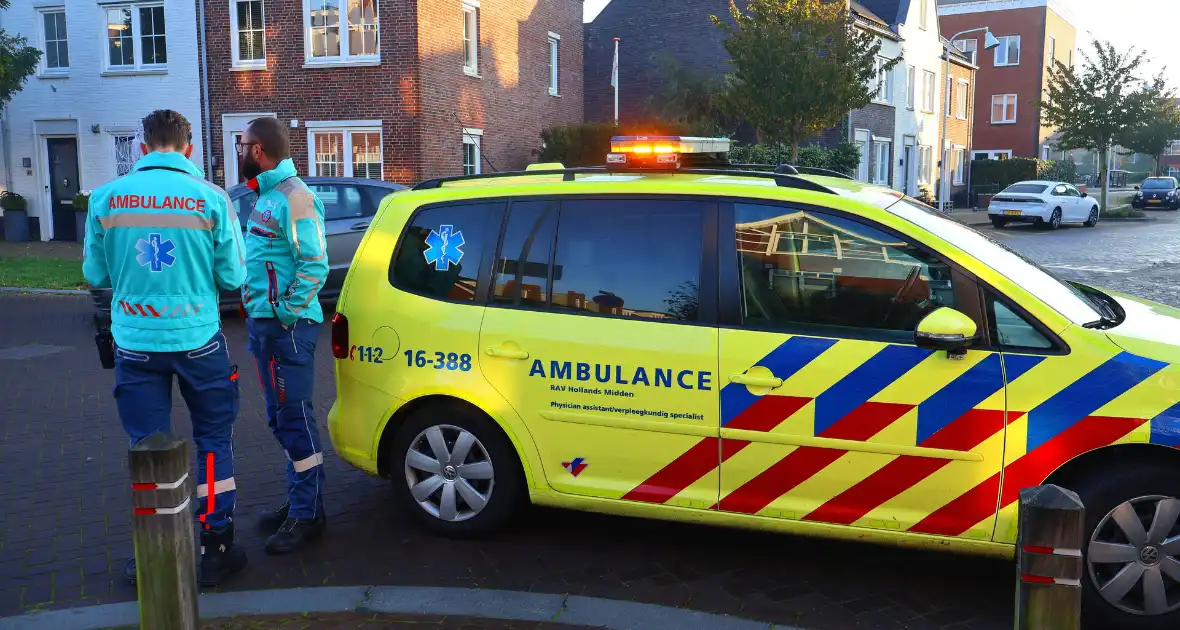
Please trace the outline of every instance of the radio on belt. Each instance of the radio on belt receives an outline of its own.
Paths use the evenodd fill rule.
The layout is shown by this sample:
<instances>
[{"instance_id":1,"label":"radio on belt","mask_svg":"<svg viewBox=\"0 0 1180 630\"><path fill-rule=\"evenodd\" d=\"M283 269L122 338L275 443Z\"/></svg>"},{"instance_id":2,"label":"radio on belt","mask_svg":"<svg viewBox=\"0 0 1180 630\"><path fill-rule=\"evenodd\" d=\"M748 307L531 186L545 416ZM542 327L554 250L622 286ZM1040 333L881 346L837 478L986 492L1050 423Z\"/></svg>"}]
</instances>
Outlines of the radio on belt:
<instances>
[{"instance_id":1,"label":"radio on belt","mask_svg":"<svg viewBox=\"0 0 1180 630\"><path fill-rule=\"evenodd\" d=\"M620 136L611 139L611 150L606 159L606 168L611 169L628 169L675 170L685 163L694 161L725 162L730 146L729 138L684 137L678 136Z\"/></svg>"}]
</instances>

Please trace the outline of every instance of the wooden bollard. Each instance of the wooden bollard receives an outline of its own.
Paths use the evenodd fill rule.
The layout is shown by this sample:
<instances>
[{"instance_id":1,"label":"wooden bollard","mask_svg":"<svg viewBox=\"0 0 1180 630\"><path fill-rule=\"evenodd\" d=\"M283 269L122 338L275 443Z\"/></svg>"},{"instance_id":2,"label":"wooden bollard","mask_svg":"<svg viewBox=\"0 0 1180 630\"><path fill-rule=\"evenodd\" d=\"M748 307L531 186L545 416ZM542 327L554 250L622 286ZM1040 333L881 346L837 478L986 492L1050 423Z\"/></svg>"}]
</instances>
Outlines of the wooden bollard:
<instances>
[{"instance_id":1,"label":"wooden bollard","mask_svg":"<svg viewBox=\"0 0 1180 630\"><path fill-rule=\"evenodd\" d=\"M1081 622L1081 613L1083 565L1082 551L1085 529L1084 504L1075 492L1053 485L1043 485L1020 490L1019 525L1016 551L1017 561L1016 630L1079 630Z\"/></svg>"},{"instance_id":2,"label":"wooden bollard","mask_svg":"<svg viewBox=\"0 0 1180 630\"><path fill-rule=\"evenodd\" d=\"M133 503L133 533L141 623L143 629L195 630L198 626L198 595L191 497L193 488L189 473L189 458L186 440L178 437L156 433L132 447L129 452Z\"/></svg>"}]
</instances>

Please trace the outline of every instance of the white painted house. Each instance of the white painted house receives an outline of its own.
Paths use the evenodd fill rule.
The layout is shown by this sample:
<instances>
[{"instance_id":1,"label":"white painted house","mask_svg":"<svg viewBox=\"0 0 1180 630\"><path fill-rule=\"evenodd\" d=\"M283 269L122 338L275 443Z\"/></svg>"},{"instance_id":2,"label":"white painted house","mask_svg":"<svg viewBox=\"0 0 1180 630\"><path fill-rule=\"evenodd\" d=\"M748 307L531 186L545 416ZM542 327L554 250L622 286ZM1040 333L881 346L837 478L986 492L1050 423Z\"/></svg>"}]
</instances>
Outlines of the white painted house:
<instances>
[{"instance_id":1,"label":"white painted house","mask_svg":"<svg viewBox=\"0 0 1180 630\"><path fill-rule=\"evenodd\" d=\"M172 108L186 116L193 126L193 161L204 169L197 11L193 0L157 0L153 2L106 0L14 0L9 10L0 12L0 26L10 34L19 34L43 51L40 67L3 113L3 186L28 198L31 228L43 240L72 240L76 237L72 204L74 195L81 190L91 190L127 172L139 156L139 121L153 109Z\"/></svg>"},{"instance_id":2,"label":"white painted house","mask_svg":"<svg viewBox=\"0 0 1180 630\"><path fill-rule=\"evenodd\" d=\"M897 68L904 76L905 93L904 104L897 107L896 141L902 166L896 170L893 187L910 195L916 195L920 184L934 184L938 177L939 148L945 105L942 101L942 82L946 80L942 61L943 49L935 0L912 0L898 3L900 11L896 28L902 39L902 61Z\"/></svg>"}]
</instances>

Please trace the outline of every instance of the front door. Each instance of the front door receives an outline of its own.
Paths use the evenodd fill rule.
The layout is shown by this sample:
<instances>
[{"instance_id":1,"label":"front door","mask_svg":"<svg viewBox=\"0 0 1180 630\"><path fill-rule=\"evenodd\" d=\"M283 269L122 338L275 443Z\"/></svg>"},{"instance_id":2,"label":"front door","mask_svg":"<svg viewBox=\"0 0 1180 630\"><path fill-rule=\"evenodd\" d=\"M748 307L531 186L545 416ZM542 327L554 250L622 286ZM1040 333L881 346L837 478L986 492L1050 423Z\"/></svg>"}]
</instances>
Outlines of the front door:
<instances>
[{"instance_id":1,"label":"front door","mask_svg":"<svg viewBox=\"0 0 1180 630\"><path fill-rule=\"evenodd\" d=\"M46 138L50 182L48 186L53 224L53 240L76 241L77 235L75 220L74 199L80 189L78 179L79 168L78 163L78 146L76 138Z\"/></svg>"},{"instance_id":2,"label":"front door","mask_svg":"<svg viewBox=\"0 0 1180 630\"><path fill-rule=\"evenodd\" d=\"M480 341L480 370L523 418L542 459L544 474L550 486L561 493L706 509L717 500L718 430L717 331L709 313L715 310L715 281L706 278L711 261L705 254L706 221L717 222L713 204L700 201L602 198L559 202L543 200L513 202L495 263L492 307L485 312Z\"/></svg>"},{"instance_id":3,"label":"front door","mask_svg":"<svg viewBox=\"0 0 1180 630\"><path fill-rule=\"evenodd\" d=\"M913 334L920 319L941 307L957 308L983 324L975 285L936 256L879 227L833 213L802 211L780 206L735 203L727 239L737 244L736 269L721 268L723 324L720 334L720 365L723 456L719 510L778 518L910 532L935 533L989 540L995 514L982 514L959 532L948 533L947 524L975 506L958 506L954 500L1002 470L1005 433L1004 367L1012 380L1033 364L1016 356L1004 366L999 353L973 350L960 358L916 347Z\"/></svg>"},{"instance_id":4,"label":"front door","mask_svg":"<svg viewBox=\"0 0 1180 630\"><path fill-rule=\"evenodd\" d=\"M906 194L912 196L916 196L915 181L916 166L915 155L915 138L907 136L904 140L902 182L901 190Z\"/></svg>"}]
</instances>

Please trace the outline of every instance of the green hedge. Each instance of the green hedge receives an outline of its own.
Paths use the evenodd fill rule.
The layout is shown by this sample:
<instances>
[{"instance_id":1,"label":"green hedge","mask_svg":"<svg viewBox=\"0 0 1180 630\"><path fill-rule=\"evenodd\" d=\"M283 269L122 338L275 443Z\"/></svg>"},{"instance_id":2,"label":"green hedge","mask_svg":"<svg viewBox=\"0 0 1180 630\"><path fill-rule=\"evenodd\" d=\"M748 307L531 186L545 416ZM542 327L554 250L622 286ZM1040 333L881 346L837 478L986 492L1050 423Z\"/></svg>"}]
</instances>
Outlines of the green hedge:
<instances>
[{"instance_id":1,"label":"green hedge","mask_svg":"<svg viewBox=\"0 0 1180 630\"><path fill-rule=\"evenodd\" d=\"M977 160L972 163L971 179L973 187L979 188L988 187L994 187L998 191L1016 182L1037 179L1038 175L1038 160L1030 158L1015 158L1003 160Z\"/></svg>"},{"instance_id":2,"label":"green hedge","mask_svg":"<svg viewBox=\"0 0 1180 630\"><path fill-rule=\"evenodd\" d=\"M793 163L791 159L791 148L787 146L757 145L738 145L731 148L730 161L736 164L763 164L770 165L793 164L797 166L827 169L854 176L858 168L860 159L858 148L852 143L843 143L831 149L813 146L801 147L798 153L798 159Z\"/></svg>"}]
</instances>

